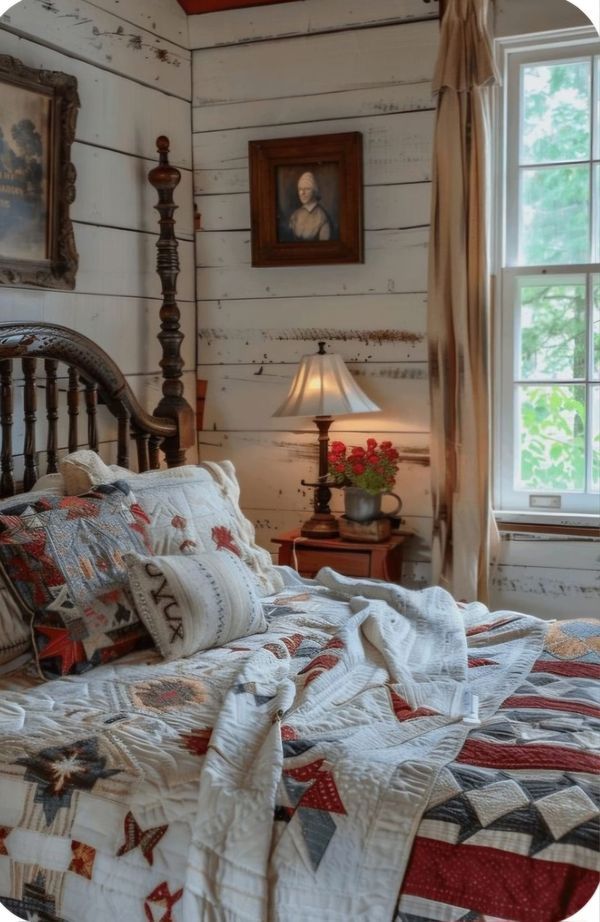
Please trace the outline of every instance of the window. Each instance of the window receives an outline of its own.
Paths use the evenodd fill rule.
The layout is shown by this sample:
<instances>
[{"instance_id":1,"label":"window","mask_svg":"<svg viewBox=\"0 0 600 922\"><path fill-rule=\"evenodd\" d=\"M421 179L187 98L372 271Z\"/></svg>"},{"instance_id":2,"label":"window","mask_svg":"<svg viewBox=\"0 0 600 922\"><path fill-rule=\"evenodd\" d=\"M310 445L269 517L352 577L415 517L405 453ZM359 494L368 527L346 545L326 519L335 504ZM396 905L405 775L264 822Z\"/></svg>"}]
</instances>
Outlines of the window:
<instances>
[{"instance_id":1,"label":"window","mask_svg":"<svg viewBox=\"0 0 600 922\"><path fill-rule=\"evenodd\" d=\"M500 387L496 397L497 435L496 507L502 510L600 514L600 45L597 38L581 40L576 44L553 41L537 47L505 46L502 195L504 225L500 251L499 295L500 307L499 351Z\"/></svg>"}]
</instances>

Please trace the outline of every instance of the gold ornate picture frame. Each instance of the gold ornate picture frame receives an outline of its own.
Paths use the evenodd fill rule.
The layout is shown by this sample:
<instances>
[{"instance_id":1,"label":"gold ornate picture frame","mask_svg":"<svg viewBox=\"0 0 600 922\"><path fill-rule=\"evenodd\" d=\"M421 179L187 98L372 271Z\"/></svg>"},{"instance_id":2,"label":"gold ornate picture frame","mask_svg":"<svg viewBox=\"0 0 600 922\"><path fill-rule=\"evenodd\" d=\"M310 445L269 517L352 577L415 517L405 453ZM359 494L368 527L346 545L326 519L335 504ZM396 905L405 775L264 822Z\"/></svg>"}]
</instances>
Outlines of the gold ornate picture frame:
<instances>
[{"instance_id":1,"label":"gold ornate picture frame","mask_svg":"<svg viewBox=\"0 0 600 922\"><path fill-rule=\"evenodd\" d=\"M76 78L63 73L34 69L11 57L0 55L0 284L5 285L68 289L74 289L78 260L69 208L75 197L76 170L71 161L71 147L74 140L79 103Z\"/></svg>"}]
</instances>

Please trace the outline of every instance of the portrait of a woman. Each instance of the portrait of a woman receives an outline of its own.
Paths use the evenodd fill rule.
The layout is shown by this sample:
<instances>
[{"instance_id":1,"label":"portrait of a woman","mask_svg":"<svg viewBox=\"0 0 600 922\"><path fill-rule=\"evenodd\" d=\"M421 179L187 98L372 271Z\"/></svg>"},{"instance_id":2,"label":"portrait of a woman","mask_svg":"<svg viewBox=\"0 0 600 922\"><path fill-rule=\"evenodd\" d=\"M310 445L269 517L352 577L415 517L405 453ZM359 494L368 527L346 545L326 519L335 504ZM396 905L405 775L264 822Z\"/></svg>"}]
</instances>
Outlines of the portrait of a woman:
<instances>
[{"instance_id":1,"label":"portrait of a woman","mask_svg":"<svg viewBox=\"0 0 600 922\"><path fill-rule=\"evenodd\" d=\"M336 164L312 165L308 164L293 167L285 166L278 169L278 237L281 242L311 242L337 240L339 236L339 178Z\"/></svg>"}]
</instances>

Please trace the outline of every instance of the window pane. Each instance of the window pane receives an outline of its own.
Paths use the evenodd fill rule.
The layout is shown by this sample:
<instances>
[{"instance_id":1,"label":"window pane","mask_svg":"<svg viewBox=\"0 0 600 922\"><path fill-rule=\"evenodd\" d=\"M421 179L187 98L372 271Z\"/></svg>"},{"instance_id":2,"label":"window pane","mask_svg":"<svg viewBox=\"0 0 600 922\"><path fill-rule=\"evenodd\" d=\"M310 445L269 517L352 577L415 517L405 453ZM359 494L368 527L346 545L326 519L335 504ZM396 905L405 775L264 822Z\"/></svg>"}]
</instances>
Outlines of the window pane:
<instances>
[{"instance_id":1,"label":"window pane","mask_svg":"<svg viewBox=\"0 0 600 922\"><path fill-rule=\"evenodd\" d=\"M594 386L591 390L591 395L592 407L591 411L592 421L592 468L591 487L593 491L600 491L600 386ZM596 512L600 512L600 499L596 505Z\"/></svg>"},{"instance_id":2,"label":"window pane","mask_svg":"<svg viewBox=\"0 0 600 922\"><path fill-rule=\"evenodd\" d=\"M518 366L520 370L518 374L521 379L546 379L559 381L585 377L586 361L586 304L587 292L584 278L572 284L553 284L547 279L533 284L522 284L520 291L520 353Z\"/></svg>"},{"instance_id":3,"label":"window pane","mask_svg":"<svg viewBox=\"0 0 600 922\"><path fill-rule=\"evenodd\" d=\"M519 451L516 475L516 489L539 491L583 491L585 484L585 385L541 386L523 385L518 387L518 430L517 444Z\"/></svg>"},{"instance_id":4,"label":"window pane","mask_svg":"<svg viewBox=\"0 0 600 922\"><path fill-rule=\"evenodd\" d=\"M592 262L600 262L600 165L596 164L592 166L592 218L593 222L592 233Z\"/></svg>"},{"instance_id":5,"label":"window pane","mask_svg":"<svg viewBox=\"0 0 600 922\"><path fill-rule=\"evenodd\" d=\"M593 377L597 379L600 378L600 275L594 275L592 278L592 292L593 308L592 317L593 355Z\"/></svg>"},{"instance_id":6,"label":"window pane","mask_svg":"<svg viewBox=\"0 0 600 922\"><path fill-rule=\"evenodd\" d=\"M521 137L521 163L547 163L589 159L591 144L591 59L585 61L523 66L523 89Z\"/></svg>"},{"instance_id":7,"label":"window pane","mask_svg":"<svg viewBox=\"0 0 600 922\"><path fill-rule=\"evenodd\" d=\"M590 260L589 179L590 166L556 167L521 170L520 230L520 265L565 264L584 263Z\"/></svg>"},{"instance_id":8,"label":"window pane","mask_svg":"<svg viewBox=\"0 0 600 922\"><path fill-rule=\"evenodd\" d=\"M593 116L594 124L593 159L600 159L600 55L595 55L595 99L596 101L595 112Z\"/></svg>"}]
</instances>

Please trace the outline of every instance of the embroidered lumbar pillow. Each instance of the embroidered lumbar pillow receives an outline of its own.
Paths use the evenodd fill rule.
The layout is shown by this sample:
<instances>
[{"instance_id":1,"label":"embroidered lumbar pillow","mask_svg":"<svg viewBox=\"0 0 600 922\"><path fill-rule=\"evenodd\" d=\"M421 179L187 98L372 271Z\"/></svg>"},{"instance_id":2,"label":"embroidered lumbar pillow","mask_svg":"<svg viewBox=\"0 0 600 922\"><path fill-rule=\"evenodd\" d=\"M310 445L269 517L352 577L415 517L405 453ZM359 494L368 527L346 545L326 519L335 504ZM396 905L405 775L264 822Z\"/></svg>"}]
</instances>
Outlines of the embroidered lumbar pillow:
<instances>
[{"instance_id":1,"label":"embroidered lumbar pillow","mask_svg":"<svg viewBox=\"0 0 600 922\"><path fill-rule=\"evenodd\" d=\"M126 482L117 482L111 485L103 485L82 497L45 496L35 501L23 501L0 511L0 561L4 575L21 603L29 613L35 650L41 670L48 677L82 672L149 643L149 638L126 591L128 577L122 555L128 551L147 552L147 516L137 504Z\"/></svg>"},{"instance_id":2,"label":"embroidered lumbar pillow","mask_svg":"<svg viewBox=\"0 0 600 922\"><path fill-rule=\"evenodd\" d=\"M251 572L234 554L222 551L188 556L180 555L145 557L135 554L124 555L129 572L129 585L139 616L149 631L162 655L167 659L174 659L206 649L222 645L233 639L265 631L267 626L262 607Z\"/></svg>"}]
</instances>

